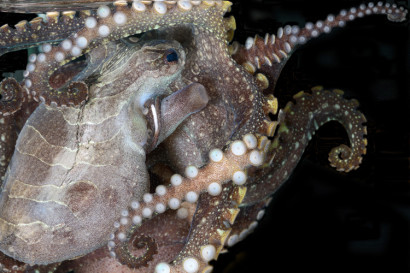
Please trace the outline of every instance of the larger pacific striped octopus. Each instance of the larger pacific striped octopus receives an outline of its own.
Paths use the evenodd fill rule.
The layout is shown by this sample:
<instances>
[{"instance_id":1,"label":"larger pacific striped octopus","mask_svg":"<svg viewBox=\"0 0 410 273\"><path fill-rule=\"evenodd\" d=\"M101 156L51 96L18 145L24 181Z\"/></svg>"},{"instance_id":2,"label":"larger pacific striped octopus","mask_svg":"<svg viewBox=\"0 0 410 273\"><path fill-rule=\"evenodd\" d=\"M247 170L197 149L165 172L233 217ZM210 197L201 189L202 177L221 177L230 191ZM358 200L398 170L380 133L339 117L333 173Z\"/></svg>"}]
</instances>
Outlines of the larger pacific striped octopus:
<instances>
[{"instance_id":1,"label":"larger pacific striped octopus","mask_svg":"<svg viewBox=\"0 0 410 273\"><path fill-rule=\"evenodd\" d=\"M41 44L41 53L31 54L21 83L10 77L1 82L1 174L3 182L0 200L0 249L4 254L1 261L3 272L54 272L211 272L213 267L208 264L225 249L242 239L254 229L273 193L291 174L313 134L323 124L333 120L342 124L349 138L350 146L342 145L333 149L329 155L330 162L337 170L347 172L358 168L366 151L366 119L358 109L358 101L344 99L340 90L327 91L320 87L296 94L284 108L279 110L274 93L275 85L286 61L298 46L351 20L371 14L386 14L390 21L403 21L408 11L393 5L371 3L330 15L325 20L303 26L285 26L273 34L247 39L245 45L231 42L236 25L233 17L224 17L231 7L229 1L117 1L113 3L101 1L79 1L85 4L72 7L55 2L53 9L78 11L48 12L45 17L21 22L13 28L6 25L0 28L0 54ZM45 12L44 1L36 1L33 5L9 6L0 2L0 8L16 12ZM87 10L92 2L98 2L98 9Z\"/></svg>"}]
</instances>

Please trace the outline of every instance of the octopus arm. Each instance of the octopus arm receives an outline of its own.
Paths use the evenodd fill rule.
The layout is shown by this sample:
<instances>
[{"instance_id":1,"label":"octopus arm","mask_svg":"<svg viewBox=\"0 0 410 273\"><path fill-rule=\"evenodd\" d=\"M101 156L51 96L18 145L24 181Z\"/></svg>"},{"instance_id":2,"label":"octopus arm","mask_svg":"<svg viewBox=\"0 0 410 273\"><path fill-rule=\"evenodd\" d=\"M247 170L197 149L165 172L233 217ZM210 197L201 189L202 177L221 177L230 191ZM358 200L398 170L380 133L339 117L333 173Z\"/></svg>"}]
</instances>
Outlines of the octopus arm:
<instances>
[{"instance_id":1,"label":"octopus arm","mask_svg":"<svg viewBox=\"0 0 410 273\"><path fill-rule=\"evenodd\" d=\"M362 155L366 154L367 139L365 137L367 130L365 125L366 119L362 113L357 109L359 105L356 99L349 100L343 99L343 91L339 90L328 91L324 90L320 87L312 88L312 93L300 92L294 96L295 103L289 102L279 115L281 125L279 127L276 135L269 147L267 162L270 162L266 167L256 171L253 181L249 183L255 184L254 190L249 193L246 202L250 202L266 196L260 196L261 193L273 193L283 182L287 180L299 161L308 143L316 131L324 124L330 121L337 121L345 128L350 142L350 147L345 145L341 145L332 149L329 154L329 163L339 171L348 172L359 167L362 161ZM264 187L262 191L260 187Z\"/></svg>"},{"instance_id":2,"label":"octopus arm","mask_svg":"<svg viewBox=\"0 0 410 273\"><path fill-rule=\"evenodd\" d=\"M0 56L6 53L36 46L49 42L54 42L52 43L60 42L83 27L85 18L89 16L93 12L87 11L82 11L78 12L70 11L66 11L61 14L58 12L47 12L44 19L41 17L37 17L29 21L21 21L13 27L11 27L7 24L0 27ZM15 6L9 4L7 6Z\"/></svg>"},{"instance_id":3,"label":"octopus arm","mask_svg":"<svg viewBox=\"0 0 410 273\"><path fill-rule=\"evenodd\" d=\"M191 272L189 269L196 268L200 272L207 272L213 268L207 263L217 258L223 249L225 243L231 232L232 227L239 212L238 206L242 201L246 193L246 188L241 186L236 186L234 183L223 185L221 194L217 196L213 196L207 193L202 194L199 198L195 213L192 221L191 228L187 242L183 249L173 263L174 271Z\"/></svg>"},{"instance_id":4,"label":"octopus arm","mask_svg":"<svg viewBox=\"0 0 410 273\"><path fill-rule=\"evenodd\" d=\"M329 33L334 27L343 27L347 22L370 15L377 14L383 14L387 15L388 20L394 22L400 22L404 21L407 15L408 11L401 7L394 5L379 3L371 3L347 10L340 11L338 15L328 15L326 19L318 21L315 23L308 22L304 27L286 25L284 28L279 28L276 34L266 34L264 38L257 35L254 38L250 37L246 40L245 45L241 45L235 42L231 48L232 57L250 73L255 74L256 78L262 87L267 88L266 85L270 83L270 89L274 87L286 62L297 47L315 38L324 33Z\"/></svg>"},{"instance_id":5,"label":"octopus arm","mask_svg":"<svg viewBox=\"0 0 410 273\"><path fill-rule=\"evenodd\" d=\"M95 8L95 9L102 5L106 5L112 3L112 1L81 0L77 0L74 2L68 2L65 0L14 0L12 5L8 2L0 2L0 10L5 12L22 13L43 13L49 11L66 11L69 5L70 10L86 10Z\"/></svg>"},{"instance_id":6,"label":"octopus arm","mask_svg":"<svg viewBox=\"0 0 410 273\"><path fill-rule=\"evenodd\" d=\"M266 164L261 168L249 170L248 189L246 197L240 206L241 210L233 226L233 230L226 244L227 246L231 246L246 237L263 217L264 209L270 202L270 195L278 189L290 176L302 156L305 149L316 130L325 123L335 120L344 126L350 141L350 147L343 145L333 148L329 154L330 164L339 171L347 172L358 168L366 151L367 140L364 136L367 134L364 115L358 110L358 102L354 100L347 100L343 98L343 92L339 90L327 91L320 87L312 88L312 93L300 92L294 96L295 103L289 102L284 109L280 111L278 121L280 125L272 142L266 140L267 153Z\"/></svg>"},{"instance_id":7,"label":"octopus arm","mask_svg":"<svg viewBox=\"0 0 410 273\"><path fill-rule=\"evenodd\" d=\"M126 2L120 1L114 3L114 7L104 6L99 7L95 16L91 15L85 19L83 28L76 32L56 46L47 43L42 46L42 52L37 56L33 55L30 60L24 82L26 87L31 93L35 100L44 102L48 105L54 104L58 106L71 105L80 105L88 99L88 88L84 82L73 82L66 88L53 88L50 84L49 77L63 64L76 59L87 51L107 42L140 33L166 26L171 22L175 24L182 24L193 23L206 26L216 18L222 17L231 4L225 1L219 2L204 1L196 5L187 5L181 2L169 5L163 2L156 2L148 4L141 2L135 2L129 7ZM218 35L225 38L225 30L221 28Z\"/></svg>"},{"instance_id":8,"label":"octopus arm","mask_svg":"<svg viewBox=\"0 0 410 273\"><path fill-rule=\"evenodd\" d=\"M249 134L244 137L244 141L234 141L225 153L218 149L210 151L210 162L205 167L198 169L192 166L188 166L185 171L185 177L175 173L171 178L171 187L158 186L154 195L148 194L144 195L143 202L133 201L128 209L123 211L121 219L116 224L117 229L108 243L111 256L116 258L123 264L133 268L139 268L147 265L153 260L151 251L155 245L152 239L147 246L146 254L137 257L132 254L132 242L134 242L135 231L139 230L140 225L155 215L163 213L169 209L178 210L177 214L187 214L184 204L188 203L195 204L199 202L193 219L201 224L193 224L187 241L182 252L180 252L173 265L169 265L167 260L157 265L161 267L170 267L183 268L192 266L201 269L207 268L209 261L215 258L223 246L238 212L237 206L242 202L246 190L243 186L247 178L246 169L252 166L260 166L263 161L263 152L252 145L258 141L255 136ZM203 256L203 247L210 251L215 251L214 256ZM202 240L201 245L197 244L198 237ZM220 200L232 200L228 202L220 202ZM231 185L226 183L232 181ZM216 224L211 224L215 220Z\"/></svg>"},{"instance_id":9,"label":"octopus arm","mask_svg":"<svg viewBox=\"0 0 410 273\"><path fill-rule=\"evenodd\" d=\"M266 207L268 206L271 199L267 198L263 200L249 205L245 203L239 206L240 210L237 216L233 225L232 226L232 230L229 236L225 242L225 247L231 247L246 238L249 234L253 232L258 225L258 221L259 221L264 217Z\"/></svg>"}]
</instances>

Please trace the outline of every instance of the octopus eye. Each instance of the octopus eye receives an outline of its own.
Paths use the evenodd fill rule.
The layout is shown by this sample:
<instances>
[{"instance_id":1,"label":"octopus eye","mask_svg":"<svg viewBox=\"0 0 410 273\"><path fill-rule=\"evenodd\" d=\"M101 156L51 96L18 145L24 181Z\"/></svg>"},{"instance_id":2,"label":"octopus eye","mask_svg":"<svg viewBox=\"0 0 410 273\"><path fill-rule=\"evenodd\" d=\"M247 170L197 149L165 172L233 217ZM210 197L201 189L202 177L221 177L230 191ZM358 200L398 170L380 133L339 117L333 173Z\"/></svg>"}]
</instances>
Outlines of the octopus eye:
<instances>
[{"instance_id":1,"label":"octopus eye","mask_svg":"<svg viewBox=\"0 0 410 273\"><path fill-rule=\"evenodd\" d=\"M173 49L168 49L165 54L166 61L169 63L176 62L178 61L179 57L177 52Z\"/></svg>"}]
</instances>

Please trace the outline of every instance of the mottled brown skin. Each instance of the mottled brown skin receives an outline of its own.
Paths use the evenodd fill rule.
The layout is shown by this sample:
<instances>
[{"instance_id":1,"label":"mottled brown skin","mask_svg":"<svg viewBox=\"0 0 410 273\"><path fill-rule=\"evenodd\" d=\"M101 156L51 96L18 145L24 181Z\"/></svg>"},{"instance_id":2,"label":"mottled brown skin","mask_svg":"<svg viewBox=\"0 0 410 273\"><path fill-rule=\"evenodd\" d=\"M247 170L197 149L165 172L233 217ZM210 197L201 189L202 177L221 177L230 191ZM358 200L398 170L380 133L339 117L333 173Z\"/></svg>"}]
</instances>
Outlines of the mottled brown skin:
<instances>
[{"instance_id":1,"label":"mottled brown skin","mask_svg":"<svg viewBox=\"0 0 410 273\"><path fill-rule=\"evenodd\" d=\"M46 264L52 262L60 261L84 254L100 246L108 237L118 213L129 201L131 197L138 198L149 189L148 175L145 169L145 147L149 141L143 109L146 99L172 92L166 87L178 77L185 62L185 52L177 42L152 41L146 44L129 47L119 43L109 44L110 50L115 50L116 54L105 59L104 66L96 70L98 74L94 84L90 84L90 99L85 105L78 108L57 108L41 104L29 118L20 134L1 195L1 248L9 255L25 262ZM178 60L168 62L166 58L172 52L178 54ZM195 107L195 111L203 107L203 104Z\"/></svg>"},{"instance_id":2,"label":"mottled brown skin","mask_svg":"<svg viewBox=\"0 0 410 273\"><path fill-rule=\"evenodd\" d=\"M199 82L204 85L210 97L210 102L203 110L188 117L174 133L164 142L163 147L167 152L168 160L176 171L182 172L186 166L193 165L199 167L203 166L208 160L208 152L213 148L223 148L228 141L237 139L249 132L258 132L265 119L262 108L265 99L259 91L255 81L244 69L233 61L227 49L225 38L211 36L207 29L194 26L185 26L168 28L151 34L155 39L175 39L183 45L188 53L186 67L182 72L183 81Z\"/></svg>"},{"instance_id":3,"label":"mottled brown skin","mask_svg":"<svg viewBox=\"0 0 410 273\"><path fill-rule=\"evenodd\" d=\"M62 267L62 271L73 268L80 272L152 272L157 262L174 262L175 270L181 270L181 265L185 258L194 256L199 259L198 253L203 245L211 244L218 246L217 253L223 248L229 235L239 234L243 228L251 230L253 221L258 218L258 211L268 203L267 197L285 180L296 165L307 143L306 139L323 123L333 118L341 122L347 129L349 136L355 134L350 140L354 146L353 155L344 162L338 161L350 155L344 147L340 157L338 152L331 155L332 161L339 169L347 171L358 166L366 142L360 138L365 134L364 118L356 109L357 105L353 102L346 102L340 96L340 92L331 93L314 90L312 95L300 94L295 98L296 106L290 105L280 112L277 120L281 125L272 144L266 137L259 138L259 148L265 152L267 160L262 168L246 167L250 178L247 182L248 193L245 197L245 188L224 184L222 194L213 198L202 192L198 202L190 206L191 216L184 221L175 221L175 214L171 212L155 215L140 226L134 226L129 229L130 240L136 242L140 238L147 243L148 251L132 249L133 254L142 259L141 264L121 260L125 265L119 265L114 258L109 258L106 250L99 250L79 260ZM141 17L148 21L150 26L141 27L137 23L135 28L117 27L107 39L114 40L134 32L151 30L155 24L160 27L173 26L152 35L178 41L187 52L186 66L182 73L181 79L173 82L172 87L176 90L195 82L201 83L206 89L210 98L208 106L202 111L189 117L183 125L157 151L167 152L167 160L155 158L149 166L150 170L158 169L158 184L167 179L171 170L181 170L188 165L202 166L208 162L207 153L212 148L222 148L231 140L237 139L249 132L273 136L275 123L271 123L267 113L276 113L275 100L270 96L265 98L262 94L263 89L273 90L274 85L286 60L285 56L278 65L270 66L263 63L261 68L257 58L274 53L279 54L290 40L290 34L278 40L279 47L264 46L261 39L254 41L258 49L252 48L244 55L245 48L229 52L226 40L231 34L233 26L232 21L221 17L229 5L224 3L221 7L208 7L204 4L190 11L177 11L176 6L168 5L169 10L161 21L157 15L143 13ZM173 243L164 239L164 232L173 232L178 243L173 247ZM356 117L354 123L349 123L341 109L347 105L349 115ZM271 85L266 81L266 77L251 69L249 64L264 72L271 81ZM40 79L45 76L39 70L28 79ZM340 109L325 110L336 101L340 104ZM53 71L61 65L54 63L47 66L47 71ZM90 48L105 42L99 38L96 38ZM50 96L58 95L65 101L64 92L53 93L51 89ZM231 166L227 164L218 171L228 171ZM244 202L240 208L247 206L240 213L238 206L244 198ZM155 164L165 164L166 168L156 168ZM163 230L164 223L170 224L167 231ZM117 6L117 10L129 12L123 7ZM207 263L201 263L201 270L207 268ZM308 113L323 108L313 116ZM305 132L300 132L298 128L306 128ZM305 98L311 104L304 104ZM232 52L235 61L229 56ZM127 265L138 269L129 269ZM81 81L86 76L79 76ZM78 30L85 35L86 31ZM84 74L90 76L85 69ZM239 221L236 225L235 216ZM147 268L140 267L148 264Z\"/></svg>"}]
</instances>

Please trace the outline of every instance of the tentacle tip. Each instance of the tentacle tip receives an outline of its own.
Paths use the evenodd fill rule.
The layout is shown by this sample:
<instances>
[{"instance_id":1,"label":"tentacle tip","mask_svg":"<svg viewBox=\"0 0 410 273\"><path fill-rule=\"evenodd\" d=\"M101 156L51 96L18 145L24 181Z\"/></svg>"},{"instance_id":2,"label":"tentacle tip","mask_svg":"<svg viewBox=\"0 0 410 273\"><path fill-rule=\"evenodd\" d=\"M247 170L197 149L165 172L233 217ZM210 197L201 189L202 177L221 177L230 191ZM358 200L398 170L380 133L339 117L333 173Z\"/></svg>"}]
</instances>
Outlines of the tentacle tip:
<instances>
[{"instance_id":1,"label":"tentacle tip","mask_svg":"<svg viewBox=\"0 0 410 273\"><path fill-rule=\"evenodd\" d=\"M388 14L387 17L389 21L397 23L402 22L407 20L407 12L408 14L407 10L405 11L400 13Z\"/></svg>"},{"instance_id":2,"label":"tentacle tip","mask_svg":"<svg viewBox=\"0 0 410 273\"><path fill-rule=\"evenodd\" d=\"M399 7L401 8L397 8L392 12L387 13L387 17L389 21L396 22L402 22L407 20L407 18L408 10L403 7Z\"/></svg>"},{"instance_id":3,"label":"tentacle tip","mask_svg":"<svg viewBox=\"0 0 410 273\"><path fill-rule=\"evenodd\" d=\"M356 152L357 156L354 155L352 149L344 144L343 144L339 146L334 148L330 151L328 159L332 167L336 168L337 171L342 172L349 172L353 170L357 170L360 166L363 160L362 155L358 155ZM367 152L363 151L363 155Z\"/></svg>"},{"instance_id":4,"label":"tentacle tip","mask_svg":"<svg viewBox=\"0 0 410 273\"><path fill-rule=\"evenodd\" d=\"M158 254L158 246L154 238L145 235L139 234L134 234L120 242L115 243L115 246L110 252L114 258L116 258L118 262L131 268L137 269L143 267L148 267L150 262L153 260L154 255ZM145 253L140 256L135 256L130 252L136 249L145 249ZM132 249L128 248L132 245Z\"/></svg>"}]
</instances>

